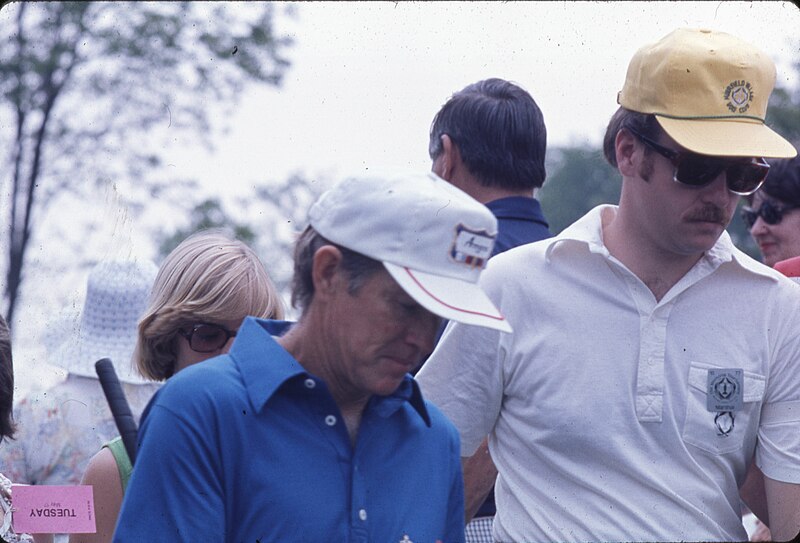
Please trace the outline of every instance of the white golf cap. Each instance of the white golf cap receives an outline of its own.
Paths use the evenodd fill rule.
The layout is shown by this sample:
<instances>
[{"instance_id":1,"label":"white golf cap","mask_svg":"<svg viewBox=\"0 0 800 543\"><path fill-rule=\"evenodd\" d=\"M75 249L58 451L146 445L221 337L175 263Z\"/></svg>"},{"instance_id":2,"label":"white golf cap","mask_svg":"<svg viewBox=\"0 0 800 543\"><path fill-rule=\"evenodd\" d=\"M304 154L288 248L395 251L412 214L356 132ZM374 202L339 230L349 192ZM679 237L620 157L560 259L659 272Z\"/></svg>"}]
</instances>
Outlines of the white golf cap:
<instances>
[{"instance_id":1,"label":"white golf cap","mask_svg":"<svg viewBox=\"0 0 800 543\"><path fill-rule=\"evenodd\" d=\"M399 175L349 178L323 194L311 208L309 214L310 224L318 233L330 241L383 263L390 274L409 296L432 313L449 320L511 332L511 327L478 284L480 274L492 252L497 231L497 221L488 209L468 195L432 173L414 173Z\"/></svg>"}]
</instances>

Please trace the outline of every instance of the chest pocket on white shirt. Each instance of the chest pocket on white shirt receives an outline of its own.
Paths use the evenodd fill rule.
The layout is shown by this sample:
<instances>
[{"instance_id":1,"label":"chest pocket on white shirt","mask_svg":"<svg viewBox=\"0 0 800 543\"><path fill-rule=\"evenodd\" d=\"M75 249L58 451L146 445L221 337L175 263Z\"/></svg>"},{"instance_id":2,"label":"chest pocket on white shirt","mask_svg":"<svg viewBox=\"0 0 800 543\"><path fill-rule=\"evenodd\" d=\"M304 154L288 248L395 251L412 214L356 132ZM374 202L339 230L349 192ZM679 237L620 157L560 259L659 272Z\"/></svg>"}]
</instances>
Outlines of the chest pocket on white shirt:
<instances>
[{"instance_id":1,"label":"chest pocket on white shirt","mask_svg":"<svg viewBox=\"0 0 800 543\"><path fill-rule=\"evenodd\" d=\"M719 414L707 410L708 369L719 369L707 364L691 362L688 381L687 409L683 432L683 440L687 443L713 454L723 454L739 450L743 445L745 437L749 432L753 436L757 430L757 423L765 388L765 376L746 371L743 372L743 408L731 414Z\"/></svg>"}]
</instances>

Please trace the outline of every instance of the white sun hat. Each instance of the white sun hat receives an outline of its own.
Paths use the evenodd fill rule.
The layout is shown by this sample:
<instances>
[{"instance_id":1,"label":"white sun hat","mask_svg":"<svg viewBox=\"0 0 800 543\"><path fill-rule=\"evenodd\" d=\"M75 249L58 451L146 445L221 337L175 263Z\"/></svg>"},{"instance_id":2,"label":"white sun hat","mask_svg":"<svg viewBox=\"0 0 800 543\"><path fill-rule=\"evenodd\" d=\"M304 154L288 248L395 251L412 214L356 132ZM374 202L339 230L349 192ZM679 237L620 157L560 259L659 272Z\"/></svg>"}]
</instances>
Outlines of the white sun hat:
<instances>
[{"instance_id":1,"label":"white sun hat","mask_svg":"<svg viewBox=\"0 0 800 543\"><path fill-rule=\"evenodd\" d=\"M319 234L332 242L381 262L396 281L414 300L431 312L449 320L511 332L511 326L478 284L480 274L492 252L497 232L497 220L486 207L462 191L432 173L412 173L347 179L323 194L309 210L309 223Z\"/></svg>"},{"instance_id":2,"label":"white sun hat","mask_svg":"<svg viewBox=\"0 0 800 543\"><path fill-rule=\"evenodd\" d=\"M151 260L133 260L125 261L113 260L99 263L93 268L88 277L86 297L79 318L74 321L72 332L56 350L50 362L66 370L71 374L88 377L96 377L94 363L101 358L110 358L121 382L138 384L151 382L140 375L131 360L136 343L138 322L145 309L158 269Z\"/></svg>"}]
</instances>

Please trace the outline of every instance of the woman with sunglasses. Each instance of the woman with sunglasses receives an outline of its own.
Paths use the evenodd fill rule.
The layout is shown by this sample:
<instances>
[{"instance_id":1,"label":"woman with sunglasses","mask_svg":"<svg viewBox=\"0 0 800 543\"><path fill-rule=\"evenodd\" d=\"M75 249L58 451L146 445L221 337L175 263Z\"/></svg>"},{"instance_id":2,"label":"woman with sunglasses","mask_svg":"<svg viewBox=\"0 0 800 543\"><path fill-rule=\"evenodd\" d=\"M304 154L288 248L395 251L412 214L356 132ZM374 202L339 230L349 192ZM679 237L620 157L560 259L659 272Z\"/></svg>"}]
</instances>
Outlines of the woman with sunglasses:
<instances>
[{"instance_id":1,"label":"woman with sunglasses","mask_svg":"<svg viewBox=\"0 0 800 543\"><path fill-rule=\"evenodd\" d=\"M742 208L741 212L743 220L760 249L765 264L772 267L780 262L800 255L800 156L790 159L777 159L772 161L768 176L759 191L747 197L747 205ZM754 464L748 472L746 481L742 490L759 496L763 495L763 475ZM750 541L771 541L771 535L768 527L755 517Z\"/></svg>"},{"instance_id":2,"label":"woman with sunglasses","mask_svg":"<svg viewBox=\"0 0 800 543\"><path fill-rule=\"evenodd\" d=\"M759 247L762 254L764 263L771 267L780 261L800 255L800 156L792 159L776 160L772 163L768 177L760 190L748 198L749 205L742 208L742 218Z\"/></svg>"},{"instance_id":3,"label":"woman with sunglasses","mask_svg":"<svg viewBox=\"0 0 800 543\"><path fill-rule=\"evenodd\" d=\"M137 344L133 359L144 376L157 381L165 380L184 368L228 351L242 320L249 315L273 319L283 319L283 305L275 287L255 252L246 245L217 230L208 230L189 236L166 257L156 277L148 306L139 323ZM126 486L132 470L131 462L119 438L109 443L91 459L81 483L93 486L97 527L96 534L73 534L69 542L94 543L111 541ZM143 519L143 537L147 520Z\"/></svg>"}]
</instances>

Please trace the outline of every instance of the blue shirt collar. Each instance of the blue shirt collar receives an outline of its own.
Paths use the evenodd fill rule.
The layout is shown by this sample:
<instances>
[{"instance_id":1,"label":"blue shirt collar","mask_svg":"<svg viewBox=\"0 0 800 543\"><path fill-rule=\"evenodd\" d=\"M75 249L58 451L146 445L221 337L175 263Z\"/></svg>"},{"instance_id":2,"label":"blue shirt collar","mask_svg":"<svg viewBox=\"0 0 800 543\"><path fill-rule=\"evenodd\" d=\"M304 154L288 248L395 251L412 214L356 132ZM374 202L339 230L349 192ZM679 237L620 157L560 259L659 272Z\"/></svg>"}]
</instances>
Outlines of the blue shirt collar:
<instances>
[{"instance_id":1,"label":"blue shirt collar","mask_svg":"<svg viewBox=\"0 0 800 543\"><path fill-rule=\"evenodd\" d=\"M282 335L292 326L293 322L259 319L248 316L243 322L229 353L240 372L251 403L257 411L261 411L265 404L281 387L290 382L315 377L307 372L273 337ZM367 406L381 416L387 417L399 409L407 401L417 412L429 428L431 421L418 385L410 375L406 375L396 390L388 396L373 396Z\"/></svg>"},{"instance_id":2,"label":"blue shirt collar","mask_svg":"<svg viewBox=\"0 0 800 543\"><path fill-rule=\"evenodd\" d=\"M516 196L512 196L491 201L485 204L488 209L499 219L501 218L527 220L538 222L548 227L548 225L541 208L540 202L536 199L532 197Z\"/></svg>"}]
</instances>

